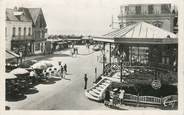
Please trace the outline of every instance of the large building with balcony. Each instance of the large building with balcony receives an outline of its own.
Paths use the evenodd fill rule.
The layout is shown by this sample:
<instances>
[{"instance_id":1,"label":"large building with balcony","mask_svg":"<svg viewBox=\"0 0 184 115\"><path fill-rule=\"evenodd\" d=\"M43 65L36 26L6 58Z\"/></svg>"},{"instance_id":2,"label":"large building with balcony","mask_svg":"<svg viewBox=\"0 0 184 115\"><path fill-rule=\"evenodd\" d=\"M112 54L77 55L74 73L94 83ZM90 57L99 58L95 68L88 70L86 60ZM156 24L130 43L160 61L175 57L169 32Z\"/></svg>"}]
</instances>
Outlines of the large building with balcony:
<instances>
[{"instance_id":1,"label":"large building with balcony","mask_svg":"<svg viewBox=\"0 0 184 115\"><path fill-rule=\"evenodd\" d=\"M13 9L6 9L6 25L5 29L6 47L7 50L10 50L16 53L20 53L18 52L22 51L24 57L25 56L36 54L44 53L45 43L46 39L45 38L45 33L47 32L46 25L47 27L46 22L41 8L26 8L20 7L22 8L16 8L16 7Z\"/></svg>"},{"instance_id":2,"label":"large building with balcony","mask_svg":"<svg viewBox=\"0 0 184 115\"><path fill-rule=\"evenodd\" d=\"M32 45L33 40L32 37L32 20L28 17L27 16L24 12L20 11L16 8L13 9L6 9L6 22L5 33L6 45L6 49L9 50L16 52L14 53L19 53L20 49L22 51L24 55L28 55L26 54L29 53L34 52L31 50L33 46Z\"/></svg>"},{"instance_id":3,"label":"large building with balcony","mask_svg":"<svg viewBox=\"0 0 184 115\"><path fill-rule=\"evenodd\" d=\"M158 27L174 33L177 34L178 30L178 13L177 7L173 4L168 3L166 4L132 4L122 5L120 8L121 11L119 16L118 17L120 21L120 28L125 27L132 24L143 21L151 24Z\"/></svg>"}]
</instances>

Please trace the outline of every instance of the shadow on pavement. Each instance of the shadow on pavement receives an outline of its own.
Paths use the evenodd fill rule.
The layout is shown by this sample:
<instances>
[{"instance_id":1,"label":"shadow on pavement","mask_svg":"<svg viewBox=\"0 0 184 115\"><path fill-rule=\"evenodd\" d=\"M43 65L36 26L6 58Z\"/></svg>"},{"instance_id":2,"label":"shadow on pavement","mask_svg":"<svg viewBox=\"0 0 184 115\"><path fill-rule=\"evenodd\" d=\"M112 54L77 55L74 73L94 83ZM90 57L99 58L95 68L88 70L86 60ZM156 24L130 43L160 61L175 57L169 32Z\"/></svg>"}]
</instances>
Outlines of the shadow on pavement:
<instances>
[{"instance_id":1,"label":"shadow on pavement","mask_svg":"<svg viewBox=\"0 0 184 115\"><path fill-rule=\"evenodd\" d=\"M41 80L40 84L46 84L47 85L56 83L56 81L62 80L59 78L49 78L48 80L42 81Z\"/></svg>"},{"instance_id":2,"label":"shadow on pavement","mask_svg":"<svg viewBox=\"0 0 184 115\"><path fill-rule=\"evenodd\" d=\"M62 78L65 80L70 80L72 79L66 78Z\"/></svg>"},{"instance_id":3,"label":"shadow on pavement","mask_svg":"<svg viewBox=\"0 0 184 115\"><path fill-rule=\"evenodd\" d=\"M126 110L128 109L124 109L117 106L108 106L109 108L117 110Z\"/></svg>"},{"instance_id":4,"label":"shadow on pavement","mask_svg":"<svg viewBox=\"0 0 184 115\"><path fill-rule=\"evenodd\" d=\"M43 84L48 85L56 83L55 81L51 80L48 80L40 82L40 84Z\"/></svg>"},{"instance_id":5,"label":"shadow on pavement","mask_svg":"<svg viewBox=\"0 0 184 115\"><path fill-rule=\"evenodd\" d=\"M7 102L8 101L13 101L11 102L15 101L18 101L23 100L27 98L27 96L26 96L22 94L23 95L11 96L6 97Z\"/></svg>"},{"instance_id":6,"label":"shadow on pavement","mask_svg":"<svg viewBox=\"0 0 184 115\"><path fill-rule=\"evenodd\" d=\"M34 94L40 92L35 88L32 88L28 89L28 90L23 93L25 94Z\"/></svg>"},{"instance_id":7,"label":"shadow on pavement","mask_svg":"<svg viewBox=\"0 0 184 115\"><path fill-rule=\"evenodd\" d=\"M66 73L66 75L73 75L70 73Z\"/></svg>"},{"instance_id":8,"label":"shadow on pavement","mask_svg":"<svg viewBox=\"0 0 184 115\"><path fill-rule=\"evenodd\" d=\"M54 81L58 81L62 79L60 78L50 78L49 80Z\"/></svg>"}]
</instances>

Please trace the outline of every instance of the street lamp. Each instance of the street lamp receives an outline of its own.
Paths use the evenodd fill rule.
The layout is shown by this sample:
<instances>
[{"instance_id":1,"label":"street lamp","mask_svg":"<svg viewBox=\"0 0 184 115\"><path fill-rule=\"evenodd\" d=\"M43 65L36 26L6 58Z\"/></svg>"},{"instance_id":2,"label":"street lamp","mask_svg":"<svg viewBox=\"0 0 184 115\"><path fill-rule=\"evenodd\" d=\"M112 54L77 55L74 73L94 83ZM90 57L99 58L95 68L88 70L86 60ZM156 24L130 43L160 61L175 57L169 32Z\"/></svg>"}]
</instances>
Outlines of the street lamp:
<instances>
[{"instance_id":1,"label":"street lamp","mask_svg":"<svg viewBox=\"0 0 184 115\"><path fill-rule=\"evenodd\" d=\"M103 64L103 73L104 75L105 65L105 49L104 48L101 50L102 52Z\"/></svg>"},{"instance_id":2,"label":"street lamp","mask_svg":"<svg viewBox=\"0 0 184 115\"><path fill-rule=\"evenodd\" d=\"M122 68L123 70L122 63L123 62L122 58L123 60L122 55L119 56L120 69L120 82L122 82L122 76L123 78L122 72Z\"/></svg>"},{"instance_id":3,"label":"street lamp","mask_svg":"<svg viewBox=\"0 0 184 115\"><path fill-rule=\"evenodd\" d=\"M123 61L125 56L124 52L123 54L120 54L119 57L120 69L120 82L122 82L123 76L122 72L123 66Z\"/></svg>"},{"instance_id":4,"label":"street lamp","mask_svg":"<svg viewBox=\"0 0 184 115\"><path fill-rule=\"evenodd\" d=\"M122 59L120 59L120 82L122 82L122 76L123 78L122 73Z\"/></svg>"}]
</instances>

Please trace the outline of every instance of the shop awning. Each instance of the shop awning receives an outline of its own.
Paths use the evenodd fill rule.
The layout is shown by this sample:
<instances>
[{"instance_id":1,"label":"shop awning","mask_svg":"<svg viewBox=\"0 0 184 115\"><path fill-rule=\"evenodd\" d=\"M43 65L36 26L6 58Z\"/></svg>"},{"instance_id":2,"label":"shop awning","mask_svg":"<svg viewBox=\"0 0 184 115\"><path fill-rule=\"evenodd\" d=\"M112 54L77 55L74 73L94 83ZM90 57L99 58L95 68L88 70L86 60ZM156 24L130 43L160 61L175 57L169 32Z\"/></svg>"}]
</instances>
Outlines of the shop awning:
<instances>
[{"instance_id":1,"label":"shop awning","mask_svg":"<svg viewBox=\"0 0 184 115\"><path fill-rule=\"evenodd\" d=\"M124 43L147 44L177 44L178 42L177 35L176 35L173 33L162 29L152 25L145 22L141 22L119 29L116 30L106 34L99 37L94 37L93 40L98 41L107 42L120 43Z\"/></svg>"},{"instance_id":2,"label":"shop awning","mask_svg":"<svg viewBox=\"0 0 184 115\"><path fill-rule=\"evenodd\" d=\"M11 51L7 50L5 50L6 52L6 60L19 58L20 56L17 54Z\"/></svg>"}]
</instances>

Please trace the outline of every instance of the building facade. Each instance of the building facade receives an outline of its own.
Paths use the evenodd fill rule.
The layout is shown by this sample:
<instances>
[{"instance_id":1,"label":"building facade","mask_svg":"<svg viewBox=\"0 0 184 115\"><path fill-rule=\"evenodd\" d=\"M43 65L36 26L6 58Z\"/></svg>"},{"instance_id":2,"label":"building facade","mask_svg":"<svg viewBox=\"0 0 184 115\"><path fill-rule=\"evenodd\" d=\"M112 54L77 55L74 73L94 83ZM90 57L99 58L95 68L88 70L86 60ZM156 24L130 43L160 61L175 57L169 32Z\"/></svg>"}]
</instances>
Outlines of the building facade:
<instances>
[{"instance_id":1,"label":"building facade","mask_svg":"<svg viewBox=\"0 0 184 115\"><path fill-rule=\"evenodd\" d=\"M19 51L22 51L24 56L26 56L36 54L44 53L46 37L45 39L45 33L47 32L46 25L47 27L46 22L41 8L22 8L24 7L16 8L16 7L13 9L6 9L6 29L5 27L6 35L6 49L12 50L13 51L17 53L19 53Z\"/></svg>"},{"instance_id":2,"label":"building facade","mask_svg":"<svg viewBox=\"0 0 184 115\"><path fill-rule=\"evenodd\" d=\"M27 17L24 12L20 11L16 8L12 9L6 9L6 20L5 33L6 45L6 49L9 50L16 52L14 53L19 53L20 49L23 53L23 55L29 55L27 54L32 52L31 48L33 46L31 45L33 41L32 36L32 20Z\"/></svg>"},{"instance_id":3,"label":"building facade","mask_svg":"<svg viewBox=\"0 0 184 115\"><path fill-rule=\"evenodd\" d=\"M172 4L130 4L128 5L122 5L120 8L121 11L119 16L118 17L120 21L120 28L125 27L131 24L144 21L148 23L153 24L153 25L161 28L174 33L176 34L178 31L178 20L177 22L178 15L176 6Z\"/></svg>"},{"instance_id":4,"label":"building facade","mask_svg":"<svg viewBox=\"0 0 184 115\"><path fill-rule=\"evenodd\" d=\"M47 33L47 29L46 26L47 26L43 13L41 8L30 8L28 9L31 15L33 23L33 35L34 45L34 49L33 49L36 55L37 54L44 53L45 49L45 44L46 40L45 35Z\"/></svg>"}]
</instances>

